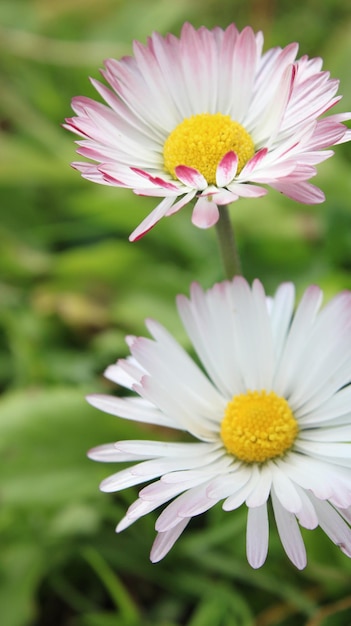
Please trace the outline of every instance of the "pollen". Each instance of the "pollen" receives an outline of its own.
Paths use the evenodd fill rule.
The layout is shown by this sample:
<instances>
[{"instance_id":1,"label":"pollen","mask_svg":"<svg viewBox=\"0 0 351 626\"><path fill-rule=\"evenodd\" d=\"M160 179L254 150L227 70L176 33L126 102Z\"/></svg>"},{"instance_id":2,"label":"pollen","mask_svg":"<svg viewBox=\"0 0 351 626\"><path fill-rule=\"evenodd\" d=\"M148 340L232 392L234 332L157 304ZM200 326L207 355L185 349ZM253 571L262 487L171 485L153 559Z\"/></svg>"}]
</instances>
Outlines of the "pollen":
<instances>
[{"instance_id":1,"label":"pollen","mask_svg":"<svg viewBox=\"0 0 351 626\"><path fill-rule=\"evenodd\" d=\"M238 174L247 162L254 155L255 149L254 143L249 133L237 122L232 120L229 115L203 113L184 119L169 135L165 142L163 153L165 169L176 179L175 168L180 165L191 167L199 171L204 177L208 184L215 184L217 167L222 158L229 152L235 152L238 157Z\"/></svg>"},{"instance_id":2,"label":"pollen","mask_svg":"<svg viewBox=\"0 0 351 626\"><path fill-rule=\"evenodd\" d=\"M228 402L222 422L220 434L224 445L228 452L240 460L249 463L263 463L267 460L282 456L292 447L298 432L298 425L287 401L273 392L259 391L248 391L247 393L234 396L232 400Z\"/></svg>"}]
</instances>

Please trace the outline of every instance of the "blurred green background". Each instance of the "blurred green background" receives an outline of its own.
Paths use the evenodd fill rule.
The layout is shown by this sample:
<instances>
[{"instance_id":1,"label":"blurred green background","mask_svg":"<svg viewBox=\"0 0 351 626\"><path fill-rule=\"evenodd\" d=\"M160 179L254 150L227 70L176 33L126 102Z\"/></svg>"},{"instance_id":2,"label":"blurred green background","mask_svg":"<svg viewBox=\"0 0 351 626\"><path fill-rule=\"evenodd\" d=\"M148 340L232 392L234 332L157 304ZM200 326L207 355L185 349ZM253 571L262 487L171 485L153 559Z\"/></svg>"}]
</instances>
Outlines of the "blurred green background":
<instances>
[{"instance_id":1,"label":"blurred green background","mask_svg":"<svg viewBox=\"0 0 351 626\"><path fill-rule=\"evenodd\" d=\"M351 13L349 0L281 0L2 0L0 7L0 260L0 573L0 618L2 626L269 626L274 625L351 626L351 563L318 531L305 533L310 565L298 573L284 555L273 528L267 564L257 572L246 565L244 539L245 511L224 514L219 507L195 521L167 558L158 565L150 565L148 555L154 535L152 514L117 537L113 528L135 496L133 488L115 497L98 492L98 483L114 469L86 460L87 448L124 437L162 437L162 433L105 415L89 407L83 398L87 392L115 390L101 375L107 365L126 353L124 335L144 332L144 317L155 316L187 344L173 304L177 292L188 292L190 281L197 280L206 287L223 278L214 230L203 232L190 226L190 207L164 221L138 243L128 244L127 236L155 205L155 201L87 182L68 166L76 158L72 136L60 127L64 118L71 115L70 101L74 94L96 96L87 76L98 77L103 58L130 53L132 39L144 41L152 30L178 32L186 19L198 26L225 26L233 20L241 28L248 24L265 32L265 48L300 41L300 53L324 57L324 67L341 80L340 92L345 95L338 111L351 109ZM296 204L271 191L262 200L241 200L230 208L247 278L260 277L271 293L281 280L294 279L300 293L311 281L322 285L328 298L343 288L351 288L350 146L338 146L334 158L321 165L316 182L326 192L326 203L312 208Z\"/></svg>"}]
</instances>

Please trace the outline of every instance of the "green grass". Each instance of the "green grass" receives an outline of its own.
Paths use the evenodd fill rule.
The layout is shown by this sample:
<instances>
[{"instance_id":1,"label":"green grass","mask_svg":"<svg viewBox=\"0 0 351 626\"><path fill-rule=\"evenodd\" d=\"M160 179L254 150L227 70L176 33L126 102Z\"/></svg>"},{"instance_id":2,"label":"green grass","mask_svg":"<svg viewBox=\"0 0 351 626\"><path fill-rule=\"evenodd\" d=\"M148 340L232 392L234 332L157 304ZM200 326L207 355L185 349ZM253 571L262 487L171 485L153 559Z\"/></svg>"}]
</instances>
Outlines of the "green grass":
<instances>
[{"instance_id":1,"label":"green grass","mask_svg":"<svg viewBox=\"0 0 351 626\"><path fill-rule=\"evenodd\" d=\"M107 365L126 353L125 334L144 333L144 317L156 317L186 344L174 304L176 293L188 293L190 281L197 280L206 288L223 277L214 233L190 227L190 208L162 222L139 243L128 244L127 236L155 205L155 201L85 182L68 165L75 157L73 138L59 126L70 114L70 99L76 94L95 95L87 76L97 77L104 58L130 53L133 38L144 40L152 30L178 32L184 20L210 27L236 21L240 28L248 24L264 30L266 47L300 41L300 53L324 57L324 67L341 80L342 111L351 108L350 53L351 16L348 0L291 1L196 0L192 2L157 0L83 0L52 2L45 0L3 0L0 9L0 205L0 390L0 613L3 626L296 626L349 626L351 610L351 563L318 531L305 534L310 564L300 573L285 558L272 523L269 558L258 572L247 566L245 555L245 511L224 514L219 507L193 522L165 561L153 566L147 559L154 535L153 514L117 536L113 529L136 494L133 488L115 497L99 493L98 484L110 469L85 459L87 448L121 438L155 437L151 429L119 420L88 407L84 394L113 388L100 375ZM230 209L247 278L260 277L272 293L281 280L295 280L299 293L313 281L324 287L327 299L343 288L351 288L350 146L339 146L332 160L320 166L317 181L327 195L325 204L313 208L299 205L271 191L262 200L242 200Z\"/></svg>"}]
</instances>

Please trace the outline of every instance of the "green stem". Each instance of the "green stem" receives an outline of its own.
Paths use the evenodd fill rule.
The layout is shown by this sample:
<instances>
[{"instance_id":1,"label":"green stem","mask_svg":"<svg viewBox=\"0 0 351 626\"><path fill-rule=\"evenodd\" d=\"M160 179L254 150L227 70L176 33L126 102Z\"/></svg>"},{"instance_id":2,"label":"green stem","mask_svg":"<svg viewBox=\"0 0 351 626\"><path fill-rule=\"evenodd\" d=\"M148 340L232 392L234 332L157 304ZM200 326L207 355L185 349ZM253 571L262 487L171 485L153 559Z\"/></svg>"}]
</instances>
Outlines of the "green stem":
<instances>
[{"instance_id":1,"label":"green stem","mask_svg":"<svg viewBox=\"0 0 351 626\"><path fill-rule=\"evenodd\" d=\"M131 626L140 623L140 615L132 597L117 576L97 550L88 546L83 551L83 556L87 561L99 577L107 590L119 613L122 622L127 626Z\"/></svg>"},{"instance_id":2,"label":"green stem","mask_svg":"<svg viewBox=\"0 0 351 626\"><path fill-rule=\"evenodd\" d=\"M226 276L228 279L232 279L234 275L242 275L240 260L235 240L233 228L231 223L227 206L220 206L220 216L216 226L217 235Z\"/></svg>"}]
</instances>

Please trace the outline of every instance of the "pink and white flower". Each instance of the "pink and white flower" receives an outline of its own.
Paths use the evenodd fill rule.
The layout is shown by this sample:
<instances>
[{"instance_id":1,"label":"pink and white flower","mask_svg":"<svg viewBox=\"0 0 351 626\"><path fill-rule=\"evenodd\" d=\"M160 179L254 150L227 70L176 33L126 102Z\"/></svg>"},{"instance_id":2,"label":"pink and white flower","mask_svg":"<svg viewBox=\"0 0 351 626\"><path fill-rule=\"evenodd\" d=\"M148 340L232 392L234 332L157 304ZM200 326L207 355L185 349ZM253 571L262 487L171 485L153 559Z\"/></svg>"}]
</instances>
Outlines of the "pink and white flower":
<instances>
[{"instance_id":1,"label":"pink and white flower","mask_svg":"<svg viewBox=\"0 0 351 626\"><path fill-rule=\"evenodd\" d=\"M89 458L104 462L132 462L131 466L108 477L101 484L101 490L110 493L147 482L115 530L122 531L141 517L166 504L156 522L157 534L150 557L155 563L166 555L192 518L221 502L224 510L231 511L245 504L247 508L247 558L252 567L259 568L266 559L269 536L267 505L271 503L279 535L287 556L299 569L306 566L306 552L299 526L310 529L320 526L333 542L350 558L351 550L351 292L342 292L321 309L322 293L316 285L307 288L294 314L295 292L292 283L282 284L272 298L267 298L260 282L256 280L251 288L241 276L205 291L197 284L192 285L190 298L178 296L179 314L201 364L201 369L162 325L149 319L146 325L153 339L128 337L131 356L107 368L106 377L139 395L120 398L107 395L92 395L88 399L92 405L112 415L189 433L194 441L121 441L100 446L90 451Z\"/></svg>"},{"instance_id":2,"label":"pink and white flower","mask_svg":"<svg viewBox=\"0 0 351 626\"><path fill-rule=\"evenodd\" d=\"M266 193L265 184L297 201L309 204L324 202L324 193L307 181L316 174L316 165L334 153L324 149L350 139L350 133L342 122L351 118L349 113L321 117L339 101L337 80L331 79L328 72L322 70L322 59L304 56L296 61L298 46L295 42L282 49L278 47L262 53L263 35L247 27L240 33L233 23L225 31L220 28L195 30L190 24L184 24L179 38L153 33L146 45L134 42L134 56L107 60L102 73L111 89L93 79L93 84L107 104L103 104L86 97L75 97L71 105L77 116L66 120L65 127L82 137L77 152L92 161L72 164L86 179L103 184L132 189L136 194L163 198L160 203L133 232L129 239L135 240L143 236L163 217L175 213L191 201L196 201L191 219L197 227L206 228L215 224L219 217L219 206L231 203L241 197L260 197ZM230 135L223 141L222 122ZM210 168L203 166L207 159Z\"/></svg>"}]
</instances>

